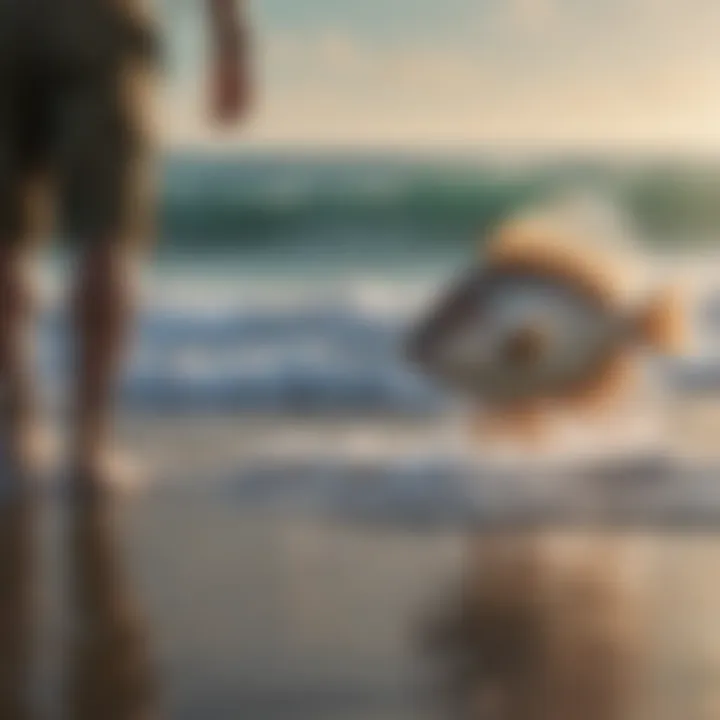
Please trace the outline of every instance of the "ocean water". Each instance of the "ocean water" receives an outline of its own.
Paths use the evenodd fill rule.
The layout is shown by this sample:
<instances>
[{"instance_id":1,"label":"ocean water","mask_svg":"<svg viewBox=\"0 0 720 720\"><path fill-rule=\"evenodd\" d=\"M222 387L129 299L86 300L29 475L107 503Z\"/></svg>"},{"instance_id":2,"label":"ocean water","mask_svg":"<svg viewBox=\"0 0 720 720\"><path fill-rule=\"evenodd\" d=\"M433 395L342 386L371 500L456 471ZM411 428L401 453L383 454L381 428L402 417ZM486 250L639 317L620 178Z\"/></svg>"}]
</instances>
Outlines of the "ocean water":
<instances>
[{"instance_id":1,"label":"ocean water","mask_svg":"<svg viewBox=\"0 0 720 720\"><path fill-rule=\"evenodd\" d=\"M542 203L559 194L584 192L604 197L629 215L653 245L712 245L720 225L720 167L708 161L668 158L486 158L469 155L428 156L407 154L346 155L338 154L264 154L240 157L178 156L166 159L163 212L164 248L168 254L227 253L264 263L291 262L301 268L320 260L371 268L390 261L405 267L446 258L462 258L491 225L528 204Z\"/></svg>"},{"instance_id":2,"label":"ocean water","mask_svg":"<svg viewBox=\"0 0 720 720\"><path fill-rule=\"evenodd\" d=\"M716 342L720 302L720 257L711 238L720 234L720 169L686 161L596 161L575 159L516 162L472 158L393 156L360 157L257 154L245 157L172 156L166 159L158 251L146 274L146 303L121 397L135 411L163 412L204 411L329 415L390 414L432 416L445 410L447 398L408 368L401 353L404 331L437 291L473 258L477 247L493 224L512 214L569 192L591 195L616 206L631 219L646 242L649 263L664 263L691 280L695 342L685 361L670 366L664 376L681 392L703 392L720 385L720 347ZM60 341L63 315L50 290L44 337L43 367L51 383L63 377L66 353ZM48 288L57 285L63 274L50 269Z\"/></svg>"},{"instance_id":3,"label":"ocean water","mask_svg":"<svg viewBox=\"0 0 720 720\"><path fill-rule=\"evenodd\" d=\"M123 402L137 410L157 412L211 410L246 412L346 414L431 414L443 411L448 399L409 369L402 355L403 332L436 292L470 260L490 227L508 215L568 191L589 193L615 204L633 220L647 242L648 262L681 263L685 276L692 278L695 345L685 362L671 366L666 376L683 392L699 392L720 384L720 363L714 363L715 330L720 322L720 296L715 297L716 276L720 280L720 253L715 254L711 236L720 230L720 170L694 164L569 161L516 163L453 158L253 155L239 158L171 157L166 160L160 244L146 275L146 300L132 358L124 381ZM62 377L66 355L59 331L64 326L62 312L50 290L44 337L43 368L51 382ZM57 286L62 274L50 269L48 287Z\"/></svg>"}]
</instances>

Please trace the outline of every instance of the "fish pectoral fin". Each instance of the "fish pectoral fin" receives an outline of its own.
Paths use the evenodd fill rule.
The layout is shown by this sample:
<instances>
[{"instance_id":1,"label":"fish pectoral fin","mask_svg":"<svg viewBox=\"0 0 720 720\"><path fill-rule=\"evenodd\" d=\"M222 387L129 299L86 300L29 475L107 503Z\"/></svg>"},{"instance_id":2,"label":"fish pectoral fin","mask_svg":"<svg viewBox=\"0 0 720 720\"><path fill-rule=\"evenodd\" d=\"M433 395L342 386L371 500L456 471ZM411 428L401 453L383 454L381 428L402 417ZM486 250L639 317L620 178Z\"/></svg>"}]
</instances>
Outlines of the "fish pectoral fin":
<instances>
[{"instance_id":1,"label":"fish pectoral fin","mask_svg":"<svg viewBox=\"0 0 720 720\"><path fill-rule=\"evenodd\" d=\"M687 349L688 340L687 335L687 319L682 295L676 288L670 288L660 292L649 301L637 316L635 325L641 341L658 351L669 354L678 354Z\"/></svg>"}]
</instances>

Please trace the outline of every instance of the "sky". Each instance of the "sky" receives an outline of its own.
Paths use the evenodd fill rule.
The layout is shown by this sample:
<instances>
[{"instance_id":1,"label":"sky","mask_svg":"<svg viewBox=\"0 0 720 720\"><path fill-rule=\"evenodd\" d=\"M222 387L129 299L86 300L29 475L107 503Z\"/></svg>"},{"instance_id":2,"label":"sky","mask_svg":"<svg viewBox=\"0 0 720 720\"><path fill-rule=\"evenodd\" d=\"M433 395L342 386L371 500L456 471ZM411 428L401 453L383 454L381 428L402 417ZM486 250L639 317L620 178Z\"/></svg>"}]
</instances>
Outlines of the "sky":
<instances>
[{"instance_id":1,"label":"sky","mask_svg":"<svg viewBox=\"0 0 720 720\"><path fill-rule=\"evenodd\" d=\"M206 121L201 102L205 35L201 0L158 0L167 32L169 79L164 104L163 133L170 145L266 146L515 147L670 147L720 150L720 3L715 0L394 0L246 0L255 36L256 105L251 120L241 130L214 136Z\"/></svg>"}]
</instances>

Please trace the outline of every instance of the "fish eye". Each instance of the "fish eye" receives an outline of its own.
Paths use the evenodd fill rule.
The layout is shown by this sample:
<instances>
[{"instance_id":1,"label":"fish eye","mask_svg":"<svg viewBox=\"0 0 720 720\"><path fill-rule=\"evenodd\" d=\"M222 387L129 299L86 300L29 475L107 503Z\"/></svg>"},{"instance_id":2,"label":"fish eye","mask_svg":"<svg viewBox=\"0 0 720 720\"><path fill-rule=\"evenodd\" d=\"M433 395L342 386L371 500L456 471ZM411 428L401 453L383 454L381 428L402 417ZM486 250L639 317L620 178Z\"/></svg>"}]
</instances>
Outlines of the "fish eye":
<instances>
[{"instance_id":1,"label":"fish eye","mask_svg":"<svg viewBox=\"0 0 720 720\"><path fill-rule=\"evenodd\" d=\"M548 345L548 339L546 333L540 328L536 326L526 326L513 331L502 340L499 351L499 360L512 366L526 368L536 364L541 360Z\"/></svg>"}]
</instances>

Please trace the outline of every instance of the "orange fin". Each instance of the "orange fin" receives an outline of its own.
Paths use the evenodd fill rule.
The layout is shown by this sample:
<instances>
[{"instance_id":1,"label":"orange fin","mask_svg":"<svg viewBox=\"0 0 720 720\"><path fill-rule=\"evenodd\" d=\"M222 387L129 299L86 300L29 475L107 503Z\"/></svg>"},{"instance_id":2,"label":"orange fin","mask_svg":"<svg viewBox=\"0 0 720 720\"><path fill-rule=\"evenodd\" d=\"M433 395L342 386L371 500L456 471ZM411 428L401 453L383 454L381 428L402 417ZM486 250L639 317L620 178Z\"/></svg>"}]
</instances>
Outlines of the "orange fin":
<instances>
[{"instance_id":1,"label":"orange fin","mask_svg":"<svg viewBox=\"0 0 720 720\"><path fill-rule=\"evenodd\" d=\"M629 282L630 274L621 258L583 242L579 239L532 223L510 223L501 228L484 251L485 264L491 268L505 268L530 269L574 286L599 298L610 305L623 296L623 287Z\"/></svg>"}]
</instances>

